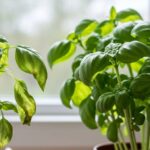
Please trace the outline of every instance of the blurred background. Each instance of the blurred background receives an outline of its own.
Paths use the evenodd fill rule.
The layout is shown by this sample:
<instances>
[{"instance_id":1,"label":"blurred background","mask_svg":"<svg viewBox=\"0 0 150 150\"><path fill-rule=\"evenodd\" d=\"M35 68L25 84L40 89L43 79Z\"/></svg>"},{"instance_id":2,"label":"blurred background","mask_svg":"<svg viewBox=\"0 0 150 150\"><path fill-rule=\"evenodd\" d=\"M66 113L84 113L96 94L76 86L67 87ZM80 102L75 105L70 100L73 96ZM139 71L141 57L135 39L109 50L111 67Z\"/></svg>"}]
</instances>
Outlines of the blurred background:
<instances>
[{"instance_id":1,"label":"blurred background","mask_svg":"<svg viewBox=\"0 0 150 150\"><path fill-rule=\"evenodd\" d=\"M31 76L18 70L18 69L14 61L14 51L11 52L10 57L10 66L11 70L13 70L15 75L27 81L28 86L32 91L33 95L43 97L48 97L49 99L53 96L58 96L59 90L62 83L70 74L71 70L69 61L54 66L53 70L50 70L47 64L47 54L50 47L53 43L57 41L62 40L69 34L82 19L87 18L93 18L98 20L102 20L109 15L109 10L112 5L116 7L118 11L124 8L133 8L140 12L145 20L149 20L150 16L150 9L149 11L150 4L149 0L143 0L142 2L139 0L121 0L123 1L115 0L76 0L74 1L68 0L13 0L13 1L7 0L0 0L0 34L4 36L8 39L10 43L15 44L22 44L33 47L35 49L41 54L47 66L49 74L49 78L46 87L44 95L37 85L37 83L33 80ZM1 84L0 89L0 95L12 95L13 93L11 81L8 76L1 76L0 81Z\"/></svg>"},{"instance_id":2,"label":"blurred background","mask_svg":"<svg viewBox=\"0 0 150 150\"><path fill-rule=\"evenodd\" d=\"M9 58L10 68L18 78L25 80L29 89L30 93L37 99L39 105L38 114L43 113L50 117L51 113L56 116L53 118L45 118L44 121L54 122L56 123L60 122L60 117L57 121L55 117L59 114L69 115L69 113L76 114L76 110L72 111L72 112L65 109L61 106L59 98L59 91L62 83L71 75L70 60L58 65L54 66L53 70L50 69L47 62L47 54L50 47L53 43L59 40L63 40L67 35L69 33L74 30L75 26L83 19L88 18L93 18L101 21L109 15L109 10L111 6L115 6L118 11L127 8L133 8L140 12L144 19L150 21L150 0L143 0L142 2L139 0L71 0L5 0L0 0L0 35L5 36L8 40L8 41L14 45L17 44L21 44L32 47L38 51L43 58L48 70L49 76L45 91L46 92L42 93L36 82L32 77L32 76L22 72L19 70L14 60L14 52L13 48L10 52ZM46 128L41 125L33 125L33 127L27 130L20 126L17 126L17 122L15 119L11 119L16 123L15 128L15 136L13 140L12 145L19 146L25 145L32 146L32 144L37 146L38 145L50 146L51 143L54 148L55 146L55 141L53 138L53 142L37 140L32 141L34 137L25 141L19 138L19 132L23 132L23 139L26 139L26 135L28 132L36 136L37 131L39 131L39 127L41 127L43 131L43 136L48 137L48 133L47 130L52 130L47 126ZM73 117L68 120L64 121L61 117L62 122L74 122L67 126L65 125L67 124L55 125L53 123L52 127L54 136L58 140L64 136L58 138L59 135L58 128L60 131L60 127L65 128L70 132L74 130L74 134L81 132L84 140L81 145L84 146L91 146L100 140L92 142L91 140L94 136L98 136L99 133L89 131L89 130L84 127L77 125L80 129L76 128L75 131L75 123L80 121L78 117L73 121ZM7 100L13 100L13 82L10 77L4 74L0 78L0 99ZM76 145L80 146L81 141L76 139L73 141L68 146ZM67 143L63 142L57 146L67 145ZM71 133L68 136L74 138L79 135L72 136ZM54 127L58 127L56 133ZM85 135L88 139L84 139ZM88 136L92 134L90 138ZM55 103L60 104L59 106ZM68 139L65 140L68 142ZM50 107L54 105L54 107ZM32 130L36 129L36 131Z\"/></svg>"}]
</instances>

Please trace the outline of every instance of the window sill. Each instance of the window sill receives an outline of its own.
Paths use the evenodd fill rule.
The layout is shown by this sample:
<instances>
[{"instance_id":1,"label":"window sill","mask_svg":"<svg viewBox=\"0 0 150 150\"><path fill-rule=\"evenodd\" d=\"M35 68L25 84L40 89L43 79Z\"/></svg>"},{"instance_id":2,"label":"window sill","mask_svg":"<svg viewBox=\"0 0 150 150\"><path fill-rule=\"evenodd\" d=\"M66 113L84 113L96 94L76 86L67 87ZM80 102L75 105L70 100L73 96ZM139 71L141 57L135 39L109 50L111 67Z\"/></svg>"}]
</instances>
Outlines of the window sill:
<instances>
[{"instance_id":1,"label":"window sill","mask_svg":"<svg viewBox=\"0 0 150 150\"><path fill-rule=\"evenodd\" d=\"M64 122L81 122L80 118L78 114L78 110L79 109L75 108L70 109L63 106L59 98L55 97L47 98L42 99L44 98L37 97L39 98L36 98L36 102L37 106L36 111L36 115L33 116L32 121L32 122L36 123L43 122L57 122L55 123ZM15 123L20 122L20 119L18 115L12 111L7 111L9 112L4 112L6 118L10 121ZM11 99L13 98L8 98Z\"/></svg>"},{"instance_id":2,"label":"window sill","mask_svg":"<svg viewBox=\"0 0 150 150\"><path fill-rule=\"evenodd\" d=\"M50 116L44 115L35 115L32 119L32 123L45 123L50 122L54 123L52 122L57 123L68 123L66 122L71 123L80 123L81 121L79 116L77 115L62 115L64 116L60 115L48 115ZM7 115L5 116L10 122L14 123L18 123L20 122L20 118L16 115Z\"/></svg>"}]
</instances>

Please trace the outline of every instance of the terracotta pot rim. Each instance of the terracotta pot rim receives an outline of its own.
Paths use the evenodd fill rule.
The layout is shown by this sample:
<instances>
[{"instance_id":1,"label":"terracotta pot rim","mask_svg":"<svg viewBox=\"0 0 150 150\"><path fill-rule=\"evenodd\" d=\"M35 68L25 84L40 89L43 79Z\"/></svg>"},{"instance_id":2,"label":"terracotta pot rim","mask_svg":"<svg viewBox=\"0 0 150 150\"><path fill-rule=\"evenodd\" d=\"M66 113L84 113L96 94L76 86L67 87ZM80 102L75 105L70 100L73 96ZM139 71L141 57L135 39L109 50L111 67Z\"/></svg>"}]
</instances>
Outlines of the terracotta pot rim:
<instances>
[{"instance_id":1,"label":"terracotta pot rim","mask_svg":"<svg viewBox=\"0 0 150 150\"><path fill-rule=\"evenodd\" d=\"M108 145L114 145L112 143L106 142L104 143L95 145L93 149L93 150L97 150L97 148Z\"/></svg>"},{"instance_id":2,"label":"terracotta pot rim","mask_svg":"<svg viewBox=\"0 0 150 150\"><path fill-rule=\"evenodd\" d=\"M95 145L93 149L94 150L98 150L98 148L108 146L113 146L113 143L107 142L104 143ZM139 145L142 143L138 142L136 143ZM129 142L126 142L126 144L129 144Z\"/></svg>"}]
</instances>

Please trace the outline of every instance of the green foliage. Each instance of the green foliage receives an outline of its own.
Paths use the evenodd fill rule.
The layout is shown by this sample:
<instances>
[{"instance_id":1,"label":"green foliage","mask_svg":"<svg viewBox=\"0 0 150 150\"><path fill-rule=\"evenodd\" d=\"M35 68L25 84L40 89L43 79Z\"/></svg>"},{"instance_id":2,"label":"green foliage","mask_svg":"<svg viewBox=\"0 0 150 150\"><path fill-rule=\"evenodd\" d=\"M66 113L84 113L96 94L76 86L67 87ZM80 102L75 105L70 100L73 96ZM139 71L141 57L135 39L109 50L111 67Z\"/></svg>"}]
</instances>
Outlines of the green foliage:
<instances>
[{"instance_id":1,"label":"green foliage","mask_svg":"<svg viewBox=\"0 0 150 150\"><path fill-rule=\"evenodd\" d=\"M115 7L112 6L110 10L110 17L109 15L110 20L115 20L117 15L117 11L116 11Z\"/></svg>"},{"instance_id":2,"label":"green foliage","mask_svg":"<svg viewBox=\"0 0 150 150\"><path fill-rule=\"evenodd\" d=\"M90 33L94 31L97 25L97 21L93 20L92 20L84 19L86 20L82 20L76 27L75 30L75 34L80 37L86 36L90 34Z\"/></svg>"},{"instance_id":3,"label":"green foliage","mask_svg":"<svg viewBox=\"0 0 150 150\"><path fill-rule=\"evenodd\" d=\"M118 107L121 109L126 109L129 105L131 101L131 97L126 89L122 89L124 90L121 90L117 92L116 92L115 96L117 108Z\"/></svg>"},{"instance_id":4,"label":"green foliage","mask_svg":"<svg viewBox=\"0 0 150 150\"><path fill-rule=\"evenodd\" d=\"M127 22L131 21L142 20L142 17L141 16L136 10L132 9L127 9L123 10L117 13L116 20L120 22Z\"/></svg>"},{"instance_id":5,"label":"green foliage","mask_svg":"<svg viewBox=\"0 0 150 150\"><path fill-rule=\"evenodd\" d=\"M111 33L115 26L113 21L111 20L106 20L98 24L97 28L96 26L95 32L99 34L99 35L103 37L109 34L110 33Z\"/></svg>"},{"instance_id":6,"label":"green foliage","mask_svg":"<svg viewBox=\"0 0 150 150\"><path fill-rule=\"evenodd\" d=\"M110 64L109 60L109 56L104 54L100 52L95 52L97 53L92 53L87 55L83 58L81 64L80 62L79 71L79 79L85 83L85 84L90 85L93 77L94 77L95 74L101 71Z\"/></svg>"},{"instance_id":7,"label":"green foliage","mask_svg":"<svg viewBox=\"0 0 150 150\"><path fill-rule=\"evenodd\" d=\"M95 105L95 101L93 100L89 97L87 99L82 102L79 108L79 112L82 120L84 124L88 127L92 129L96 129L97 128L97 124L95 119L96 113Z\"/></svg>"},{"instance_id":8,"label":"green foliage","mask_svg":"<svg viewBox=\"0 0 150 150\"><path fill-rule=\"evenodd\" d=\"M125 42L131 41L134 39L131 35L131 32L133 28L135 25L135 23L133 22L130 22L126 23L119 25L114 29L113 34L115 38L115 40L116 40L122 43Z\"/></svg>"},{"instance_id":9,"label":"green foliage","mask_svg":"<svg viewBox=\"0 0 150 150\"><path fill-rule=\"evenodd\" d=\"M146 73L150 73L150 58L147 58L143 64L139 71L139 74Z\"/></svg>"},{"instance_id":10,"label":"green foliage","mask_svg":"<svg viewBox=\"0 0 150 150\"><path fill-rule=\"evenodd\" d=\"M14 93L16 101L16 105L11 102L3 100L0 100L0 149L6 146L11 140L13 132L13 128L10 122L4 117L6 111L11 111L15 112L19 117L20 115L21 123L24 124L30 124L32 117L35 114L36 110L36 104L33 97L28 91L25 82L22 80L17 78L9 68L10 64L9 63L9 51L15 49L15 59L18 66L22 71L32 74L37 81L41 89L44 90L47 78L47 71L45 66L40 56L36 51L29 47L19 45L15 46L16 45L11 45L4 37L0 36L0 74L4 74L5 73L10 76L13 81L15 82L14 89Z\"/></svg>"},{"instance_id":11,"label":"green foliage","mask_svg":"<svg viewBox=\"0 0 150 150\"><path fill-rule=\"evenodd\" d=\"M118 140L118 128L116 122L114 122L110 123L110 124L107 131L107 137L110 141L115 142L119 141Z\"/></svg>"},{"instance_id":12,"label":"green foliage","mask_svg":"<svg viewBox=\"0 0 150 150\"><path fill-rule=\"evenodd\" d=\"M70 103L71 99L75 89L75 81L72 77L72 79L68 79L64 84L61 89L60 93L60 97L62 101L62 102L66 107L71 108Z\"/></svg>"},{"instance_id":13,"label":"green foliage","mask_svg":"<svg viewBox=\"0 0 150 150\"><path fill-rule=\"evenodd\" d=\"M5 70L5 69L8 65L8 58L9 46L7 42L4 41L6 40L0 40L3 42L0 42L0 74L6 71Z\"/></svg>"},{"instance_id":14,"label":"green foliage","mask_svg":"<svg viewBox=\"0 0 150 150\"><path fill-rule=\"evenodd\" d=\"M72 56L75 51L75 47L74 43L73 43L70 41L64 40L66 41L62 41L53 45L50 49L48 56L48 59L50 67L51 67L55 64L63 61L67 59L71 56Z\"/></svg>"},{"instance_id":15,"label":"green foliage","mask_svg":"<svg viewBox=\"0 0 150 150\"><path fill-rule=\"evenodd\" d=\"M89 36L87 40L86 41L86 50L90 52L99 51L103 49L103 42L102 42L100 37L96 34L92 34L94 35Z\"/></svg>"},{"instance_id":16,"label":"green foliage","mask_svg":"<svg viewBox=\"0 0 150 150\"><path fill-rule=\"evenodd\" d=\"M124 63L131 63L137 61L141 58L146 57L150 57L150 47L145 44L141 42L135 41L130 41L132 42L127 42L123 44L119 50L117 57L118 60Z\"/></svg>"},{"instance_id":17,"label":"green foliage","mask_svg":"<svg viewBox=\"0 0 150 150\"><path fill-rule=\"evenodd\" d=\"M141 131L142 128L145 127L144 131L148 138L143 140L144 144L149 142L150 134L150 129L148 129L150 120L150 66L150 23L143 21L141 15L136 10L130 9L126 9L119 12L113 7L112 7L109 13L109 17L99 22L91 19L82 20L77 26L73 32L67 36L67 40L75 45L75 47L80 47L83 51L74 58L72 65L72 78L66 81L61 91L61 97L63 104L67 107L71 108L71 104L79 108L80 116L83 123L90 129L96 129L98 126L103 132L105 131L108 139L119 146L119 150L121 150L122 142L125 148L123 127L128 131L128 136L130 140L131 150L137 150L136 146L135 131ZM52 48L48 55L49 60L48 61L53 63L53 60L63 57L59 48ZM62 52L66 51L65 55L69 50L67 48ZM149 149L141 149L145 150Z\"/></svg>"},{"instance_id":18,"label":"green foliage","mask_svg":"<svg viewBox=\"0 0 150 150\"><path fill-rule=\"evenodd\" d=\"M20 116L21 122L24 124L30 124L31 119L34 114L35 114L36 108L35 102L33 97L29 94L25 83L24 82L20 80L16 80L14 87L14 93L16 101L18 105L18 112Z\"/></svg>"},{"instance_id":19,"label":"green foliage","mask_svg":"<svg viewBox=\"0 0 150 150\"><path fill-rule=\"evenodd\" d=\"M131 83L131 86L130 86L132 93L133 94L135 98L145 99L150 97L150 83L149 85L150 81L150 73L145 73L141 74L136 77L135 78Z\"/></svg>"},{"instance_id":20,"label":"green foliage","mask_svg":"<svg viewBox=\"0 0 150 150\"><path fill-rule=\"evenodd\" d=\"M115 95L111 92L107 92L103 94L99 97L99 98L96 105L98 111L101 112L105 112L111 110L113 105L114 105L115 101Z\"/></svg>"},{"instance_id":21,"label":"green foliage","mask_svg":"<svg viewBox=\"0 0 150 150\"><path fill-rule=\"evenodd\" d=\"M131 33L132 36L138 40L145 43L150 45L150 24L147 22L141 22L137 24L133 29Z\"/></svg>"},{"instance_id":22,"label":"green foliage","mask_svg":"<svg viewBox=\"0 0 150 150\"><path fill-rule=\"evenodd\" d=\"M42 90L44 90L45 84L46 84L47 76L47 72L46 68L39 55L36 51L28 47L22 46L17 46L15 55L16 61L20 69L25 72L32 74L37 81Z\"/></svg>"},{"instance_id":23,"label":"green foliage","mask_svg":"<svg viewBox=\"0 0 150 150\"><path fill-rule=\"evenodd\" d=\"M12 126L9 121L4 118L0 119L0 148L2 148L7 145L10 141L12 137L13 133L13 129Z\"/></svg>"},{"instance_id":24,"label":"green foliage","mask_svg":"<svg viewBox=\"0 0 150 150\"><path fill-rule=\"evenodd\" d=\"M137 125L142 125L143 124L145 120L145 116L141 113L139 113L139 114L135 116L135 120L134 120Z\"/></svg>"},{"instance_id":25,"label":"green foliage","mask_svg":"<svg viewBox=\"0 0 150 150\"><path fill-rule=\"evenodd\" d=\"M75 106L80 106L80 105L82 102L83 101L91 94L91 90L90 87L86 86L83 82L77 80L75 83L75 88L74 92L72 96L72 101Z\"/></svg>"},{"instance_id":26,"label":"green foliage","mask_svg":"<svg viewBox=\"0 0 150 150\"><path fill-rule=\"evenodd\" d=\"M18 112L16 107L13 103L6 101L0 101L0 110L6 110L4 111L11 110L12 110L17 113Z\"/></svg>"}]
</instances>

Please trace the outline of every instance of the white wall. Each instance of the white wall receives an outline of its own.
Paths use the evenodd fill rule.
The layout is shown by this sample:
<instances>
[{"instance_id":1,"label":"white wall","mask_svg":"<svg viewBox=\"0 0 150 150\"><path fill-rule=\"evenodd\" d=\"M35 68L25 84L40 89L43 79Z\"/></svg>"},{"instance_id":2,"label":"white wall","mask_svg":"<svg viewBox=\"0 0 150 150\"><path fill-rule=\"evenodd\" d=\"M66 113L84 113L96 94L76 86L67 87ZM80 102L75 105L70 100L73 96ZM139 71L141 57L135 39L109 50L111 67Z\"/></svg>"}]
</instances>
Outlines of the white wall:
<instances>
[{"instance_id":1,"label":"white wall","mask_svg":"<svg viewBox=\"0 0 150 150\"><path fill-rule=\"evenodd\" d=\"M107 142L105 138L101 136L100 132L97 130L91 130L87 128L82 124L79 122L67 122L59 122L61 123L55 122L44 122L42 123L34 122L30 127L21 125L20 123L15 122L13 123L14 131L14 135L12 140L9 146L13 148L13 147L17 147L16 148L12 150L23 150L23 148L27 150L34 149L39 150L37 149L47 150L46 147L50 150L60 150L58 149L65 150L74 150L74 149L78 150L82 149L83 150L91 150L93 146L99 143Z\"/></svg>"}]
</instances>

